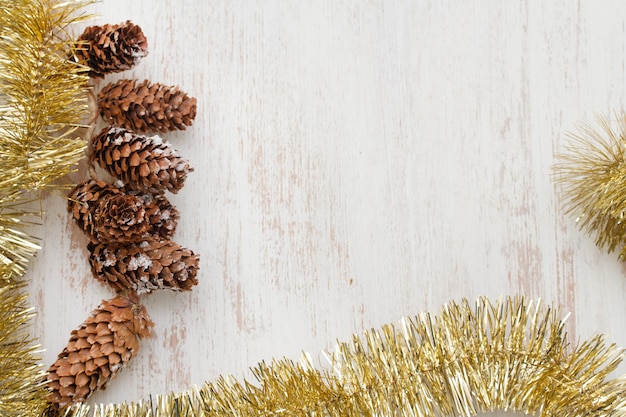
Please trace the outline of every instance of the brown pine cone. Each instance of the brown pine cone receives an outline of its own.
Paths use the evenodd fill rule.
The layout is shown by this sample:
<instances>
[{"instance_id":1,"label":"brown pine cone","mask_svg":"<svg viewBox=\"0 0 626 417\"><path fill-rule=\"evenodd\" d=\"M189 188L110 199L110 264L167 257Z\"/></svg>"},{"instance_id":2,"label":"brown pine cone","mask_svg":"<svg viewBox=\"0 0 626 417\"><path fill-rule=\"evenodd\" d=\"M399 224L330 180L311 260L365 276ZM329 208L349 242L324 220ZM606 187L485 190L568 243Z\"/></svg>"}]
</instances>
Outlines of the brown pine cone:
<instances>
[{"instance_id":1,"label":"brown pine cone","mask_svg":"<svg viewBox=\"0 0 626 417\"><path fill-rule=\"evenodd\" d=\"M102 181L88 180L76 186L69 195L68 208L77 224L89 237L92 242L120 243L137 242L151 238L155 235L165 238L171 237L175 231L179 217L179 211L162 195L153 195L145 192L133 191L127 188L122 189Z\"/></svg>"},{"instance_id":2,"label":"brown pine cone","mask_svg":"<svg viewBox=\"0 0 626 417\"><path fill-rule=\"evenodd\" d=\"M90 179L79 184L68 194L68 211L71 212L73 219L82 231L83 230L89 237L94 236L94 230L93 213L103 199L104 200L113 195L119 194L121 192L117 186L101 181Z\"/></svg>"},{"instance_id":3,"label":"brown pine cone","mask_svg":"<svg viewBox=\"0 0 626 417\"><path fill-rule=\"evenodd\" d=\"M91 140L92 157L100 166L112 175L117 177L131 189L157 193L161 193L166 190L176 193L182 188L188 173L193 171L188 161L182 158L179 152L157 135L151 137L135 134L125 129L117 127L105 128Z\"/></svg>"},{"instance_id":4,"label":"brown pine cone","mask_svg":"<svg viewBox=\"0 0 626 417\"><path fill-rule=\"evenodd\" d=\"M190 249L183 248L173 241L154 239L137 244L109 246L102 244L89 244L88 249L90 253L89 261L95 277L99 280L107 284L117 291L129 290L138 294L149 293L154 290L163 289L178 291L190 291L197 282L196 275L199 268L199 256L194 254Z\"/></svg>"},{"instance_id":5,"label":"brown pine cone","mask_svg":"<svg viewBox=\"0 0 626 417\"><path fill-rule=\"evenodd\" d=\"M172 205L166 197L162 194L155 194L134 190L124 186L124 192L130 195L136 196L142 200L146 211L146 215L149 220L153 233L163 238L170 238L174 234L180 214L176 207Z\"/></svg>"},{"instance_id":6,"label":"brown pine cone","mask_svg":"<svg viewBox=\"0 0 626 417\"><path fill-rule=\"evenodd\" d=\"M78 43L86 43L84 47L77 48L76 55L78 62L90 68L90 76L100 78L106 74L124 71L133 68L148 52L147 41L140 27L127 20L124 24L93 26L87 27L83 33L78 39Z\"/></svg>"},{"instance_id":7,"label":"brown pine cone","mask_svg":"<svg viewBox=\"0 0 626 417\"><path fill-rule=\"evenodd\" d=\"M102 200L94 212L94 237L96 241L113 243L116 242L138 242L147 239L150 235L152 231L143 200L137 196L121 193Z\"/></svg>"},{"instance_id":8,"label":"brown pine cone","mask_svg":"<svg viewBox=\"0 0 626 417\"><path fill-rule=\"evenodd\" d=\"M48 371L47 384L51 391L46 400L60 408L85 401L96 389L105 388L108 382L120 372L137 353L140 346L139 339L150 336L150 328L154 326L144 306L140 305L136 296L126 297L119 295L112 299L105 301L96 309L78 329L72 331L69 342Z\"/></svg>"},{"instance_id":9,"label":"brown pine cone","mask_svg":"<svg viewBox=\"0 0 626 417\"><path fill-rule=\"evenodd\" d=\"M177 87L169 86L158 83L151 84L147 79L137 85L137 80L124 79L117 82L106 85L100 92L98 96L98 106L102 117L107 123L141 133L152 132L164 132L176 130L182 130L191 125L196 115L196 98L190 97Z\"/></svg>"}]
</instances>

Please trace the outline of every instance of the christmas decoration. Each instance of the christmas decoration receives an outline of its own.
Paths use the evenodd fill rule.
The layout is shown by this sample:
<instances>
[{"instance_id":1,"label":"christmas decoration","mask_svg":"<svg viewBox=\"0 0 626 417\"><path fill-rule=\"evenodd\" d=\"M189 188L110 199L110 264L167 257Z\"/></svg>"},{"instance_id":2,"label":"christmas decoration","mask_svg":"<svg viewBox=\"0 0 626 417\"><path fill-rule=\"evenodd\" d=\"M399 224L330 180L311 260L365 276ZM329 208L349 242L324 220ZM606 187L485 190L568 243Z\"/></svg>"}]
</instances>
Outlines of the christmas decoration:
<instances>
[{"instance_id":1,"label":"christmas decoration","mask_svg":"<svg viewBox=\"0 0 626 417\"><path fill-rule=\"evenodd\" d=\"M93 242L136 242L151 238L155 235L166 238L171 237L176 228L177 222L180 216L178 211L168 200L164 195L156 195L113 185L99 180L89 179L77 185L68 195L68 209L77 225L88 235Z\"/></svg>"},{"instance_id":2,"label":"christmas decoration","mask_svg":"<svg viewBox=\"0 0 626 417\"><path fill-rule=\"evenodd\" d=\"M71 214L73 219L80 229L90 236L94 236L95 234L93 219L95 209L98 207L100 202L106 200L109 196L118 194L121 192L119 188L103 181L93 179L89 179L77 185L68 195L68 210Z\"/></svg>"},{"instance_id":3,"label":"christmas decoration","mask_svg":"<svg viewBox=\"0 0 626 417\"><path fill-rule=\"evenodd\" d=\"M109 126L91 138L89 158L120 181L114 185L97 180L95 166L89 169L91 178L77 185L68 195L68 209L74 221L89 237L90 262L95 277L121 294L129 294L129 298L119 295L93 312L90 317L72 336L68 345L49 370L48 385L52 392L47 398L51 405L46 411L48 415L62 414L68 405L85 401L96 389L105 387L108 382L136 353L138 347L137 338L148 335L152 323L138 303L138 296L160 289L188 291L196 284L199 256L169 239L175 230L179 214L163 194L166 190L177 193L184 184L187 174L193 170L177 151L157 136L143 136L121 127ZM89 62L92 77L100 77L109 72L120 72L133 66L138 58L146 54L147 42L139 27L127 22L122 26L88 27L80 38L90 44L77 59ZM142 105L149 105L152 127L158 121L162 130L167 126L185 127L195 115L195 100L176 90L156 84L146 90L142 88L130 93L143 99L128 115L144 115ZM101 113L116 108L103 100L99 100ZM115 91L100 96L115 100Z\"/></svg>"},{"instance_id":4,"label":"christmas decoration","mask_svg":"<svg viewBox=\"0 0 626 417\"><path fill-rule=\"evenodd\" d=\"M553 416L626 416L626 377L612 379L610 375L620 363L624 350L605 343L603 336L596 336L573 349L564 332L564 320L558 311L539 302L517 297L493 303L486 298L480 298L472 305L466 300L446 304L437 316L426 313L353 337L351 341L339 344L334 351L325 354L329 362L328 367L316 367L308 354L298 364L288 359L274 360L270 364L262 363L252 370L259 384L222 377L199 388L184 393L158 396L146 401L96 407L81 405L71 408L68 417L249 416L344 416L393 415L466 417L498 410L504 410L542 417Z\"/></svg>"},{"instance_id":5,"label":"christmas decoration","mask_svg":"<svg viewBox=\"0 0 626 417\"><path fill-rule=\"evenodd\" d=\"M137 80L124 79L106 86L98 93L98 104L101 116L107 123L141 133L152 132L166 132L174 130L182 130L191 125L196 115L196 99L187 95L177 87L168 86L146 80L137 84Z\"/></svg>"},{"instance_id":6,"label":"christmas decoration","mask_svg":"<svg viewBox=\"0 0 626 417\"><path fill-rule=\"evenodd\" d=\"M151 137L135 134L128 130L117 127L109 127L104 129L92 139L91 147L93 152L92 157L100 166L112 175L120 179L131 189L140 190L156 193L161 193L166 190L176 194L183 186L187 176L193 170L188 161L182 158L178 151L158 136Z\"/></svg>"},{"instance_id":7,"label":"christmas decoration","mask_svg":"<svg viewBox=\"0 0 626 417\"><path fill-rule=\"evenodd\" d=\"M180 290L189 291L197 283L196 276L198 268L199 257L190 250L179 246L174 242L166 240L148 240L137 244L129 245L120 245L90 244L88 248L90 252L89 260L95 277L109 285L117 291L129 290L138 294L143 294L159 289Z\"/></svg>"},{"instance_id":8,"label":"christmas decoration","mask_svg":"<svg viewBox=\"0 0 626 417\"><path fill-rule=\"evenodd\" d=\"M180 213L169 201L163 194L155 194L134 190L124 187L124 193L136 196L143 201L143 205L146 211L146 216L149 220L151 227L155 234L163 238L168 238L172 237L176 229Z\"/></svg>"},{"instance_id":9,"label":"christmas decoration","mask_svg":"<svg viewBox=\"0 0 626 417\"><path fill-rule=\"evenodd\" d=\"M134 195L118 194L100 202L94 216L95 232L95 237L97 241L106 242L135 242L142 241L150 237L151 232L151 228L142 199Z\"/></svg>"},{"instance_id":10,"label":"christmas decoration","mask_svg":"<svg viewBox=\"0 0 626 417\"><path fill-rule=\"evenodd\" d=\"M275 360L269 365L263 363L253 370L259 385L222 377L190 392L154 397L154 401L94 406L75 404L64 410L56 408L81 401L94 389L105 385L138 350L138 338L148 336L152 322L134 294L120 295L102 304L71 337L66 348L44 378L26 325L30 314L22 291L24 270L37 249L36 239L27 233L24 226L32 214L22 205L72 169L84 149L78 130L85 111L87 72L65 57L77 53L73 41L63 38L68 24L78 21L74 13L85 3L71 0L66 2L17 0L0 4L0 85L4 99L0 114L0 156L4 164L0 179L0 336L0 414L25 416L50 415L109 417L199 415L330 415L353 416L372 415L467 416L502 409L543 416L626 416L626 378L611 378L624 352L597 336L573 348L565 337L563 320L555 310L520 297L493 304L483 297L472 306L466 301L446 305L437 317L427 313L357 336L328 354L330 367L318 369L306 355L299 365L289 360ZM143 199L144 219L160 218L165 230L173 230L158 210L168 204L155 195L156 206L150 205L150 191L128 191L124 185L111 192L106 184L86 184L69 210L79 227L98 237L117 228L112 221L128 222L122 197L114 210L101 206L99 195L112 199L123 195ZM129 243L126 248L145 245L160 256L154 258L173 276L196 263L195 255L180 250L164 239L148 239L141 243ZM46 409L41 381L49 381L51 407ZM91 242L93 253L106 254L107 243ZM613 233L613 221L599 221L601 233ZM615 247L625 245L620 238L608 237L599 241ZM110 214L110 221L95 223L94 213ZM619 215L620 208L602 209L601 214ZM617 183L619 166L609 166ZM574 207L586 199L574 193ZM602 187L614 185L600 181ZM570 172L563 169L566 181Z\"/></svg>"},{"instance_id":11,"label":"christmas decoration","mask_svg":"<svg viewBox=\"0 0 626 417\"><path fill-rule=\"evenodd\" d=\"M0 107L0 201L0 416L37 416L45 407L45 391L40 382L45 371L39 363L39 348L33 340L28 326L32 311L29 307L24 289L24 275L26 268L38 249L38 240L30 233L30 226L41 217L41 212L28 203L37 199L40 193L61 186L57 181L71 171L83 155L85 143L82 138L81 123L87 114L87 88L88 76L84 68L66 58L77 48L76 41L66 36L69 27L89 17L77 12L90 1L71 0L61 3L50 0L16 0L0 2L0 95L2 103Z\"/></svg>"},{"instance_id":12,"label":"christmas decoration","mask_svg":"<svg viewBox=\"0 0 626 417\"><path fill-rule=\"evenodd\" d=\"M555 166L556 177L562 187L562 194L565 204L566 214L573 216L580 228L595 237L595 243L600 248L606 248L610 253L616 249L620 250L619 260L626 261L626 223L623 219L626 215L626 146L624 142L626 138L626 114L617 114L614 123L600 116L595 126L586 124L581 126L578 133L570 135L571 141Z\"/></svg>"},{"instance_id":13,"label":"christmas decoration","mask_svg":"<svg viewBox=\"0 0 626 417\"><path fill-rule=\"evenodd\" d=\"M47 379L51 392L48 396L48 401L56 407L63 408L70 404L84 401L94 390L105 387L108 382L136 356L140 345L138 339L150 336L150 328L154 326L145 309L134 296L124 297L119 295L114 298L103 302L77 330L72 331L70 339L67 345L50 368Z\"/></svg>"},{"instance_id":14,"label":"christmas decoration","mask_svg":"<svg viewBox=\"0 0 626 417\"><path fill-rule=\"evenodd\" d=\"M100 26L89 26L77 40L86 44L84 48L79 48L76 52L76 57L80 63L89 67L91 76L101 78L110 73L120 72L133 68L139 60L147 55L147 41L140 27L128 21L122 24L113 25L107 24Z\"/></svg>"},{"instance_id":15,"label":"christmas decoration","mask_svg":"<svg viewBox=\"0 0 626 417\"><path fill-rule=\"evenodd\" d=\"M0 107L0 158L2 165L0 172L0 224L9 229L9 234L0 236L0 266L3 270L3 280L13 281L22 275L36 248L35 239L29 237L23 227L29 223L23 219L39 214L25 208L24 204L37 198L36 193L53 188L53 182L73 171L75 164L83 157L85 142L81 136L81 123L87 112L87 75L84 69L67 59L67 55L77 47L74 41L61 36L68 26L83 19L74 15L86 3L82 1L69 1L60 7L53 1L22 1L0 3L0 83L2 103Z\"/></svg>"}]
</instances>

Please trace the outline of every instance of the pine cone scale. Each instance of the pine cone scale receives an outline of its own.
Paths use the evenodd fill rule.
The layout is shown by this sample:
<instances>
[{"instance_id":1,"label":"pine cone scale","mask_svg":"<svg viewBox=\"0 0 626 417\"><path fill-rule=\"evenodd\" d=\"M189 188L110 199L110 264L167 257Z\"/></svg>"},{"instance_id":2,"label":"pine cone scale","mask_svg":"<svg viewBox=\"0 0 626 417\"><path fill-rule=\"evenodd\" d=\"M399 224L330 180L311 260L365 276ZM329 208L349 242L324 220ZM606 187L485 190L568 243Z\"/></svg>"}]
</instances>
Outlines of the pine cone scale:
<instances>
[{"instance_id":1,"label":"pine cone scale","mask_svg":"<svg viewBox=\"0 0 626 417\"><path fill-rule=\"evenodd\" d=\"M69 375L78 375L80 376L84 371L85 367L84 363L78 362L80 363L75 363L70 366L69 371ZM77 385L83 385L78 381L77 381Z\"/></svg>"}]
</instances>

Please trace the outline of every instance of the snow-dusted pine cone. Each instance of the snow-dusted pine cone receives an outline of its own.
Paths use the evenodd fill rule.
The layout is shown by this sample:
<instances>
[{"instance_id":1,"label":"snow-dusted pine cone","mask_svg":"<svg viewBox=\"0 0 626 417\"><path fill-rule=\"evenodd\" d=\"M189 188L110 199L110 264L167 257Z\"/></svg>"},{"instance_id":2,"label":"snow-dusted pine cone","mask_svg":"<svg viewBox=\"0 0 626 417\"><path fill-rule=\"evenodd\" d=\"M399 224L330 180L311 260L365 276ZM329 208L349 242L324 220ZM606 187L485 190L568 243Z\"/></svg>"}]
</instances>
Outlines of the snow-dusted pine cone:
<instances>
[{"instance_id":1,"label":"snow-dusted pine cone","mask_svg":"<svg viewBox=\"0 0 626 417\"><path fill-rule=\"evenodd\" d=\"M103 301L101 305L91 313L85 322L72 332L68 343L48 371L47 382L50 392L47 399L52 404L60 408L85 401L95 390L106 387L107 383L121 371L137 353L140 346L139 339L150 336L150 328L154 326L146 310L135 296L126 297L119 295L110 300Z\"/></svg>"},{"instance_id":2,"label":"snow-dusted pine cone","mask_svg":"<svg viewBox=\"0 0 626 417\"><path fill-rule=\"evenodd\" d=\"M109 197L121 193L120 189L109 183L102 181L91 179L78 184L68 195L68 210L72 215L73 219L81 230L83 230L89 237L94 237L94 229L93 214L95 210L99 205L101 201L105 200Z\"/></svg>"},{"instance_id":3,"label":"snow-dusted pine cone","mask_svg":"<svg viewBox=\"0 0 626 417\"><path fill-rule=\"evenodd\" d=\"M178 209L170 203L168 199L162 194L153 194L149 192L134 190L123 186L123 190L126 194L135 196L141 199L148 219L151 226L152 235L157 235L163 238L168 238L172 237L176 229L180 214Z\"/></svg>"},{"instance_id":4,"label":"snow-dusted pine cone","mask_svg":"<svg viewBox=\"0 0 626 417\"><path fill-rule=\"evenodd\" d=\"M105 128L91 140L92 157L100 166L112 175L118 178L130 188L155 193L161 193L166 190L176 193L182 188L188 173L194 171L188 161L182 157L178 151L158 136L150 136L139 135L125 129L117 127Z\"/></svg>"},{"instance_id":5,"label":"snow-dusted pine cone","mask_svg":"<svg viewBox=\"0 0 626 417\"><path fill-rule=\"evenodd\" d=\"M117 82L106 85L98 95L98 106L102 117L107 123L141 133L152 132L164 132L176 130L182 130L191 125L196 115L197 99L190 97L176 86L168 86L158 83L152 83L146 80L138 84L137 80L123 79Z\"/></svg>"},{"instance_id":6,"label":"snow-dusted pine cone","mask_svg":"<svg viewBox=\"0 0 626 417\"><path fill-rule=\"evenodd\" d=\"M137 196L121 193L102 200L94 212L94 240L101 242L138 242L149 238L152 232L152 228L145 207L143 200Z\"/></svg>"},{"instance_id":7,"label":"snow-dusted pine cone","mask_svg":"<svg viewBox=\"0 0 626 417\"><path fill-rule=\"evenodd\" d=\"M121 245L89 244L88 248L90 253L89 261L95 277L110 286L117 291L129 290L138 294L148 293L154 290L163 289L178 291L189 291L197 282L196 275L199 268L199 256L189 249L181 247L177 243L167 240L149 240L137 244Z\"/></svg>"},{"instance_id":8,"label":"snow-dusted pine cone","mask_svg":"<svg viewBox=\"0 0 626 417\"><path fill-rule=\"evenodd\" d=\"M125 187L123 189L105 182L93 180L87 180L74 188L70 193L68 201L68 208L77 224L89 237L92 242L117 243L124 243L137 242L158 236L162 238L168 238L172 236L176 228L179 217L179 212L167 199L164 195L153 195L149 193L130 190Z\"/></svg>"},{"instance_id":9,"label":"snow-dusted pine cone","mask_svg":"<svg viewBox=\"0 0 626 417\"><path fill-rule=\"evenodd\" d=\"M147 41L140 27L127 20L125 23L113 25L107 24L100 26L88 26L77 40L79 43L84 42L85 46L77 48L76 55L78 62L90 68L89 76L101 78L110 73L120 72L133 68L139 60L147 55L148 51Z\"/></svg>"}]
</instances>

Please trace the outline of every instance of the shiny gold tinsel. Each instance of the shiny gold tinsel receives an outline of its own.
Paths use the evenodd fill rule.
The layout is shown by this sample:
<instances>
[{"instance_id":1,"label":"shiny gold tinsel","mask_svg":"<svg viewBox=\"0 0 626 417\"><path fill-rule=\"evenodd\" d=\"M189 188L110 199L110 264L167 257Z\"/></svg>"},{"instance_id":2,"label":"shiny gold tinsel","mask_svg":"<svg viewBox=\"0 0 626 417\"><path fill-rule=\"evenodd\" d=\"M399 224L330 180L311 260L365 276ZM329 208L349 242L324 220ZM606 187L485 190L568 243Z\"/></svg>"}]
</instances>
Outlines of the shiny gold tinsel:
<instances>
[{"instance_id":1,"label":"shiny gold tinsel","mask_svg":"<svg viewBox=\"0 0 626 417\"><path fill-rule=\"evenodd\" d=\"M67 33L68 26L82 19L76 13L87 1L13 0L0 2L0 416L33 416L39 414L44 404L45 392L40 385L43 373L36 356L36 348L30 339L27 325L31 312L27 307L22 278L28 263L38 248L37 241L28 231L28 227L41 213L28 209L29 203L37 199L38 193L51 187L52 182L68 173L83 155L85 143L77 132L87 109L86 97L88 77L85 69L71 63L68 57L75 45Z\"/></svg>"},{"instance_id":2,"label":"shiny gold tinsel","mask_svg":"<svg viewBox=\"0 0 626 417\"><path fill-rule=\"evenodd\" d=\"M299 364L288 360L275 360L269 365L262 363L252 370L259 384L222 377L190 392L155 397L154 401L115 405L78 406L67 411L66 416L81 417L250 416L469 416L496 410L509 410L536 416L626 416L626 376L611 380L608 375L617 369L624 352L613 345L606 345L602 336L594 337L575 348L569 346L564 329L564 320L557 311L540 303L518 297L493 303L485 298L479 298L473 306L465 300L446 304L437 317L427 313L365 333L362 337L354 336L350 342L339 344L333 352L326 354L330 366L316 368L307 354Z\"/></svg>"},{"instance_id":3,"label":"shiny gold tinsel","mask_svg":"<svg viewBox=\"0 0 626 417\"><path fill-rule=\"evenodd\" d=\"M560 157L555 167L556 178L562 187L566 213L573 216L581 229L593 236L598 247L605 248L610 252L620 249L620 260L626 260L626 159L626 114L622 113L615 116L616 120L612 122L600 116L595 126L587 124L581 126L578 133L570 135L572 141Z\"/></svg>"},{"instance_id":4,"label":"shiny gold tinsel","mask_svg":"<svg viewBox=\"0 0 626 417\"><path fill-rule=\"evenodd\" d=\"M25 213L19 209L21 203L33 198L31 193L40 191L51 186L52 182L68 173L83 156L86 144L79 134L80 123L87 112L87 88L88 78L86 70L68 60L74 44L66 32L69 25L79 21L74 12L85 5L85 1L70 1L62 3L50 0L0 1L0 159L2 167L0 171L0 224L2 235L0 250L0 263L12 267L12 274L3 276L4 280L22 276L28 259L32 257L34 239L17 231Z\"/></svg>"}]
</instances>

